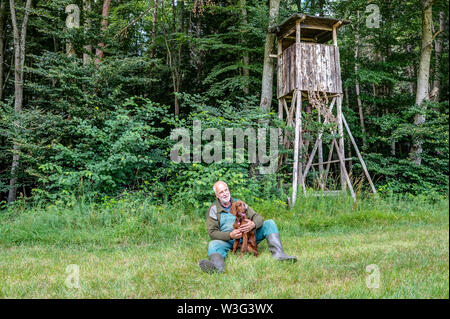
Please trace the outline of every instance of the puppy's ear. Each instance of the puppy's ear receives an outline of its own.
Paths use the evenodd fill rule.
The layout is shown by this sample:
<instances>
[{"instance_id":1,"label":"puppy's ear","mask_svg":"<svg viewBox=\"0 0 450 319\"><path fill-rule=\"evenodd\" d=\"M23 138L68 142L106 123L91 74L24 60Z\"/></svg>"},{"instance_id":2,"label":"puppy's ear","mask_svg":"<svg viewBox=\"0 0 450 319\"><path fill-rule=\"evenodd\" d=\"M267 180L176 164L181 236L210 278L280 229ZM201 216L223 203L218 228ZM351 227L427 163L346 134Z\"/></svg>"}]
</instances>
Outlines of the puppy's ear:
<instances>
[{"instance_id":1,"label":"puppy's ear","mask_svg":"<svg viewBox=\"0 0 450 319\"><path fill-rule=\"evenodd\" d=\"M235 216L236 216L236 203L233 203L230 209L230 213Z\"/></svg>"}]
</instances>

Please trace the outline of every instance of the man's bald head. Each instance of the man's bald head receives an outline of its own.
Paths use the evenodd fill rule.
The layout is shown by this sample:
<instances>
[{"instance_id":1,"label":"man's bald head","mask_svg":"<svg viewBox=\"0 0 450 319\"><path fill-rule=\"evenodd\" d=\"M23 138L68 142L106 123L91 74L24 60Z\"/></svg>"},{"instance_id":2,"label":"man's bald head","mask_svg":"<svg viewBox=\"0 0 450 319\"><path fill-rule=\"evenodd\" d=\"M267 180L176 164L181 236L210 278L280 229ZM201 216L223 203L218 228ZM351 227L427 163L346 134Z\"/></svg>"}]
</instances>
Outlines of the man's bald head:
<instances>
[{"instance_id":1,"label":"man's bald head","mask_svg":"<svg viewBox=\"0 0 450 319\"><path fill-rule=\"evenodd\" d=\"M214 185L213 187L215 194L216 197L221 203L226 205L230 203L231 199L230 193L228 187L226 183L222 181L217 181Z\"/></svg>"},{"instance_id":2,"label":"man's bald head","mask_svg":"<svg viewBox=\"0 0 450 319\"><path fill-rule=\"evenodd\" d=\"M213 189L216 194L218 192L216 191L220 188L223 188L224 187L228 188L227 184L225 182L221 181L217 181L213 186Z\"/></svg>"}]
</instances>

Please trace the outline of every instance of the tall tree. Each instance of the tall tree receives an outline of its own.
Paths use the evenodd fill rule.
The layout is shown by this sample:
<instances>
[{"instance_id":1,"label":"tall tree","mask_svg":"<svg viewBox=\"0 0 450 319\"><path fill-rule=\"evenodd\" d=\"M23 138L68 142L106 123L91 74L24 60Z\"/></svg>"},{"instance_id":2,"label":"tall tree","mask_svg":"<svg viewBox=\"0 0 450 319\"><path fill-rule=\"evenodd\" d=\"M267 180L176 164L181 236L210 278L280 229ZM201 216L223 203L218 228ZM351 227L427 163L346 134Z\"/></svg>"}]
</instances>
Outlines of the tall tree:
<instances>
[{"instance_id":1,"label":"tall tree","mask_svg":"<svg viewBox=\"0 0 450 319\"><path fill-rule=\"evenodd\" d=\"M432 17L432 7L434 3L434 0L421 0L422 10L422 35L420 57L417 80L416 99L415 104L419 106L422 112L416 114L414 118L414 125L421 126L425 121L425 103L429 98L430 65L433 41L432 24L433 24ZM423 157L421 155L423 151L422 146L423 142L420 134L413 137L413 144L411 150L410 157L415 164L420 165Z\"/></svg>"},{"instance_id":2,"label":"tall tree","mask_svg":"<svg viewBox=\"0 0 450 319\"><path fill-rule=\"evenodd\" d=\"M91 0L83 0L84 25L84 29L86 34L88 33L91 27L91 21L90 16L92 9L92 7ZM85 52L83 52L83 64L87 64L91 63L92 46L91 44L87 44L83 46Z\"/></svg>"},{"instance_id":3,"label":"tall tree","mask_svg":"<svg viewBox=\"0 0 450 319\"><path fill-rule=\"evenodd\" d=\"M151 46L150 53L150 59L153 59L155 54L154 43L155 45L156 33L156 28L158 12L158 0L153 0L153 6L152 25L151 41L150 48Z\"/></svg>"},{"instance_id":4,"label":"tall tree","mask_svg":"<svg viewBox=\"0 0 450 319\"><path fill-rule=\"evenodd\" d=\"M32 2L32 0L27 0L25 6L24 15L20 32L16 13L16 7L15 0L10 0L11 21L13 29L14 57L15 64L14 71L15 80L14 109L15 113L18 114L22 112L23 96L23 76L24 72L23 71L25 60L26 36L28 22L29 12ZM12 202L16 199L17 185L17 169L19 165L19 145L15 140L13 143L13 159L11 169L10 187L8 197L8 203ZM17 122L15 126L19 127Z\"/></svg>"},{"instance_id":5,"label":"tall tree","mask_svg":"<svg viewBox=\"0 0 450 319\"><path fill-rule=\"evenodd\" d=\"M366 136L366 132L364 118L364 113L361 99L360 94L360 85L358 77L358 70L359 48L360 44L359 25L359 11L357 11L357 19L355 29L355 49L354 56L355 62L354 66L355 78L355 89L357 102L362 133L363 149L367 149Z\"/></svg>"},{"instance_id":6,"label":"tall tree","mask_svg":"<svg viewBox=\"0 0 450 319\"><path fill-rule=\"evenodd\" d=\"M266 36L264 54L264 59L262 81L261 97L260 106L265 112L269 112L271 106L273 91L273 82L274 66L274 62L270 56L269 56L272 52L275 38L275 34L267 31ZM280 0L270 0L269 15L269 29L275 25L279 12Z\"/></svg>"},{"instance_id":7,"label":"tall tree","mask_svg":"<svg viewBox=\"0 0 450 319\"><path fill-rule=\"evenodd\" d=\"M67 4L65 11L67 15L66 20L66 25L67 29L79 28L80 24L80 10L77 4L69 4L68 6ZM67 41L66 46L66 52L68 56L73 56L76 54L74 46L70 41Z\"/></svg>"},{"instance_id":8,"label":"tall tree","mask_svg":"<svg viewBox=\"0 0 450 319\"><path fill-rule=\"evenodd\" d=\"M167 27L163 23L162 26L163 34L167 52L167 60L172 77L172 82L174 98L174 115L178 116L180 112L180 108L177 94L180 90L182 76L181 63L181 43L175 40L176 34L179 30L176 20L177 16L177 11L179 11L182 20L182 12L183 8L181 2L178 3L179 9L177 10L176 4L174 0L171 0L172 14L172 22L169 26L171 29L171 33L169 36ZM165 12L164 5L164 1L162 1L162 12ZM168 37L171 35L172 39ZM183 29L180 27L181 31Z\"/></svg>"},{"instance_id":9,"label":"tall tree","mask_svg":"<svg viewBox=\"0 0 450 319\"><path fill-rule=\"evenodd\" d=\"M243 75L245 79L247 82L244 87L243 90L245 94L249 94L249 81L248 83L249 75L249 54L247 50L245 49L243 53ZM247 20L247 7L246 0L239 0L240 4L242 20L241 23L244 29L246 29L248 21ZM247 46L246 39L246 35L244 31L241 42L245 48Z\"/></svg>"},{"instance_id":10,"label":"tall tree","mask_svg":"<svg viewBox=\"0 0 450 319\"><path fill-rule=\"evenodd\" d=\"M111 0L104 0L103 5L102 12L102 16L103 18L101 23L102 27L101 26L101 31L104 32L108 26L108 20L111 3ZM98 64L102 59L104 55L103 49L105 46L105 42L100 42L96 51L96 56L95 63Z\"/></svg>"},{"instance_id":11,"label":"tall tree","mask_svg":"<svg viewBox=\"0 0 450 319\"><path fill-rule=\"evenodd\" d=\"M409 92L412 96L413 95L415 90L414 86L414 82L412 79L414 78L415 74L415 70L413 65L408 64L407 69L408 78L411 80L409 82L408 80ZM409 42L406 46L406 51L410 56L412 53L412 47L410 43Z\"/></svg>"},{"instance_id":12,"label":"tall tree","mask_svg":"<svg viewBox=\"0 0 450 319\"><path fill-rule=\"evenodd\" d=\"M6 1L4 0L0 0L0 101L2 100L3 92L3 87L4 65L4 47L5 35L5 31L6 11Z\"/></svg>"},{"instance_id":13,"label":"tall tree","mask_svg":"<svg viewBox=\"0 0 450 319\"><path fill-rule=\"evenodd\" d=\"M445 29L445 14L442 10L439 14L439 30L440 36L436 39L435 44L435 66L434 73L433 90L437 89L435 100L439 101L440 97L441 85L440 79L441 69L441 63L443 44L443 33Z\"/></svg>"}]
</instances>

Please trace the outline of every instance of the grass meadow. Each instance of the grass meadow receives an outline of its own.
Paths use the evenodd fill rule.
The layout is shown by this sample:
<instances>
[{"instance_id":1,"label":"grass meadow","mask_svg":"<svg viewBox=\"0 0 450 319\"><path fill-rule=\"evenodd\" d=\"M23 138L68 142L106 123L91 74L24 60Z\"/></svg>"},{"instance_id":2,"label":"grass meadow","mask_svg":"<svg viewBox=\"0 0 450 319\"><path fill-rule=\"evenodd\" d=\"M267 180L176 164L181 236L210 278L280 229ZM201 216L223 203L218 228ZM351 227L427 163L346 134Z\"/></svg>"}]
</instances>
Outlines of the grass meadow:
<instances>
[{"instance_id":1,"label":"grass meadow","mask_svg":"<svg viewBox=\"0 0 450 319\"><path fill-rule=\"evenodd\" d=\"M0 298L449 298L449 207L447 198L433 200L420 197L397 196L389 198L366 198L354 204L350 198L301 198L291 211L283 203L275 201L257 201L251 206L266 219L274 219L279 228L285 252L299 257L296 264L278 262L271 258L265 240L259 245L260 257L232 255L227 256L225 273L210 275L202 272L198 266L199 260L206 257L209 238L205 225L206 208L183 208L179 205L156 206L149 200L125 199L97 204L74 201L64 205L33 206L18 204L0 213Z\"/></svg>"}]
</instances>

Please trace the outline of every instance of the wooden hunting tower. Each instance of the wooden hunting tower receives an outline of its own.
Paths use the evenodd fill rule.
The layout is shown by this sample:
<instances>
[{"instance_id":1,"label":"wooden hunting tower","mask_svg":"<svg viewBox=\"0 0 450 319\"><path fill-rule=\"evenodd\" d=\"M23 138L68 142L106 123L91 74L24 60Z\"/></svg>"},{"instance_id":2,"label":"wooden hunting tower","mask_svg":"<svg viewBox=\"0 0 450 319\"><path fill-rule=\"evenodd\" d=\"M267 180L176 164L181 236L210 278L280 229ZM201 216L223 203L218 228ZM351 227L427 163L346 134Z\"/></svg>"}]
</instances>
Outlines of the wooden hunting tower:
<instances>
[{"instance_id":1,"label":"wooden hunting tower","mask_svg":"<svg viewBox=\"0 0 450 319\"><path fill-rule=\"evenodd\" d=\"M339 49L337 45L337 32L339 28L350 22L343 20L314 16L298 13L291 16L280 24L271 28L269 31L277 35L277 55L271 55L277 58L277 91L279 118L283 119L285 110L287 126L295 126L293 176L293 189L291 207L296 202L298 184L302 185L305 193L305 179L311 167L315 165L319 166L321 190L325 191L326 177L331 163L339 163L341 186L344 191L347 185L354 200L355 196L345 165L346 160L344 150L344 139L343 134L345 126L373 192L375 191L372 181L342 112L342 86L340 64ZM304 151L302 124L302 100L308 101L309 105L316 108L318 112L318 122L325 124L335 122L338 130L338 141L333 139L329 151L328 160L324 162L322 152L322 131L317 132L317 139L310 154ZM333 148L335 147L339 160L332 161ZM319 163L312 164L315 155L318 150ZM289 143L285 133L283 144ZM328 165L326 170L322 169L324 164ZM336 111L333 113L333 108L336 103ZM307 159L307 163L303 163L303 158ZM332 44L326 43L332 39ZM295 125L294 124L294 109L295 111Z\"/></svg>"}]
</instances>

